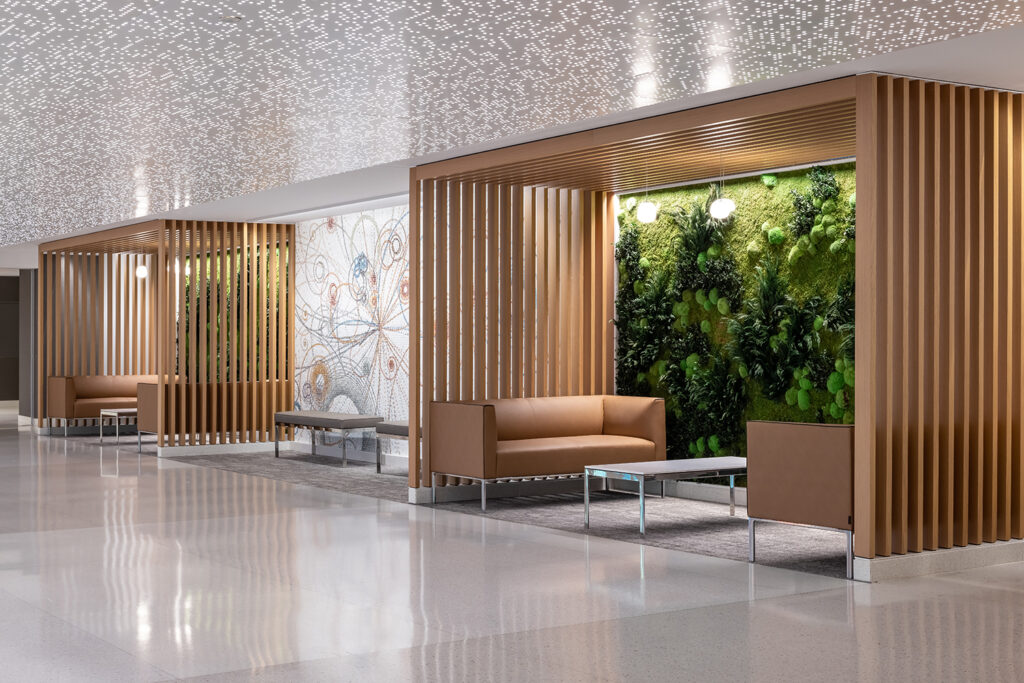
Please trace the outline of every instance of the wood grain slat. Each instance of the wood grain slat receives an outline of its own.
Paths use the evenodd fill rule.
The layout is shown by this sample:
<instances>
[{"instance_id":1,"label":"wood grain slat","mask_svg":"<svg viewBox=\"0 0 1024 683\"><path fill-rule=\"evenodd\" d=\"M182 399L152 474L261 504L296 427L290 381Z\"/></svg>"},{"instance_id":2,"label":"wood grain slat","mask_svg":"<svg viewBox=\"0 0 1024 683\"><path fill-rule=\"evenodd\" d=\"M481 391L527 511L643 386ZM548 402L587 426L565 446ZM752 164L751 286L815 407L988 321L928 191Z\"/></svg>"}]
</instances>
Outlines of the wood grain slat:
<instances>
[{"instance_id":1,"label":"wood grain slat","mask_svg":"<svg viewBox=\"0 0 1024 683\"><path fill-rule=\"evenodd\" d=\"M523 332L522 389L520 395L524 397L535 396L537 355L536 322L538 312L536 293L537 286L538 252L536 237L536 219L537 211L535 190L531 187L524 187L522 193L523 197L522 218L524 281L523 289L524 293L522 313L523 319Z\"/></svg>"},{"instance_id":2,"label":"wood grain slat","mask_svg":"<svg viewBox=\"0 0 1024 683\"><path fill-rule=\"evenodd\" d=\"M484 273L486 281L486 310L485 314L486 334L486 356L479 354L478 359L481 375L486 375L486 380L481 397L489 399L502 397L502 389L499 385L499 349L501 345L499 333L499 307L503 294L498 288L499 278L498 246L499 240L498 187L491 183L482 188L480 195L485 198L485 215L481 217L484 221L483 230L486 234L485 248L486 254L486 268ZM476 324L480 325L482 316L478 313ZM507 362L507 356L503 356L501 363ZM484 261L477 260L477 266ZM478 248L478 254L483 250Z\"/></svg>"}]
</instances>

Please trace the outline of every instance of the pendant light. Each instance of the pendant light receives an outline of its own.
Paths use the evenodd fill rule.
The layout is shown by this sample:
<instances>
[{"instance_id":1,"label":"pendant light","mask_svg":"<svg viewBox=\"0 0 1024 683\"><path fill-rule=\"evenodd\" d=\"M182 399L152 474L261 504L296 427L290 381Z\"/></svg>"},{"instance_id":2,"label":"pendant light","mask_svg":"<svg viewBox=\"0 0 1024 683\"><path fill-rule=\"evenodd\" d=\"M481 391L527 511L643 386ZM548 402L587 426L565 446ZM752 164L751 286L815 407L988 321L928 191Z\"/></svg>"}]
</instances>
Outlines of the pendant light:
<instances>
[{"instance_id":1,"label":"pendant light","mask_svg":"<svg viewBox=\"0 0 1024 683\"><path fill-rule=\"evenodd\" d=\"M139 265L135 270L135 274L137 278L141 279L145 279L148 275L148 267L145 265Z\"/></svg>"},{"instance_id":2,"label":"pendant light","mask_svg":"<svg viewBox=\"0 0 1024 683\"><path fill-rule=\"evenodd\" d=\"M734 201L726 197L721 196L724 192L724 166L721 161L721 153L720 156L720 172L721 170L719 189L719 197L711 205L709 210L712 217L717 220L726 220L736 210L736 205Z\"/></svg>"},{"instance_id":3,"label":"pendant light","mask_svg":"<svg viewBox=\"0 0 1024 683\"><path fill-rule=\"evenodd\" d=\"M647 172L647 163L645 159L645 199L637 206L637 219L640 224L649 224L655 222L657 218L658 206L647 198L648 179Z\"/></svg>"}]
</instances>

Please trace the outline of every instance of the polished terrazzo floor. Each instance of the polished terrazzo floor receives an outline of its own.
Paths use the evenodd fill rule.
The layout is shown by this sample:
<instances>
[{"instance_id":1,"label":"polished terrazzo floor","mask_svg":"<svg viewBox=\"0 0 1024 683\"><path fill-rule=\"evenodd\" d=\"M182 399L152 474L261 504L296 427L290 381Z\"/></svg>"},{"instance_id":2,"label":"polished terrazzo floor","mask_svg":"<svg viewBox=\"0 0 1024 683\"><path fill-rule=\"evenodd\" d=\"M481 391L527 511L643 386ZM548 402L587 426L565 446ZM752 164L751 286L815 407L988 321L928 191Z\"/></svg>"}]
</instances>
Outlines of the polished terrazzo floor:
<instances>
[{"instance_id":1,"label":"polished terrazzo floor","mask_svg":"<svg viewBox=\"0 0 1024 683\"><path fill-rule=\"evenodd\" d=\"M195 677L213 680L334 681L569 681L1020 680L1024 675L1024 568L1018 565L872 586L766 567L307 487L137 454L132 444L100 447L93 439L38 438L23 430L0 428L0 680L158 680Z\"/></svg>"}]
</instances>

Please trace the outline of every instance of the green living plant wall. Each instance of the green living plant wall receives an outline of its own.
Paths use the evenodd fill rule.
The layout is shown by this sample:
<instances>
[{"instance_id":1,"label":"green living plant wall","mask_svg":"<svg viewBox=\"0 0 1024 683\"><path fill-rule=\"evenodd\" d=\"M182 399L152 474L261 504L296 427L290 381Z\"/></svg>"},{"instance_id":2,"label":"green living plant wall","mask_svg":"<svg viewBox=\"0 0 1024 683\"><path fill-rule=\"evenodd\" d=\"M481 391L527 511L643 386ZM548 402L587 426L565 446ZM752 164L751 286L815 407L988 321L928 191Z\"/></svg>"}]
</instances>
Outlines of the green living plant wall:
<instances>
[{"instance_id":1,"label":"green living plant wall","mask_svg":"<svg viewBox=\"0 0 1024 683\"><path fill-rule=\"evenodd\" d=\"M620 237L615 249L620 279L616 302L617 347L616 384L620 394L661 396L666 399L669 458L745 453L745 422L752 419L848 424L853 422L854 361L855 171L852 163L734 180L720 184L691 186L620 196ZM736 210L721 222L710 217L710 204L721 193L735 202ZM635 208L646 198L659 206L656 222L638 223Z\"/></svg>"}]
</instances>

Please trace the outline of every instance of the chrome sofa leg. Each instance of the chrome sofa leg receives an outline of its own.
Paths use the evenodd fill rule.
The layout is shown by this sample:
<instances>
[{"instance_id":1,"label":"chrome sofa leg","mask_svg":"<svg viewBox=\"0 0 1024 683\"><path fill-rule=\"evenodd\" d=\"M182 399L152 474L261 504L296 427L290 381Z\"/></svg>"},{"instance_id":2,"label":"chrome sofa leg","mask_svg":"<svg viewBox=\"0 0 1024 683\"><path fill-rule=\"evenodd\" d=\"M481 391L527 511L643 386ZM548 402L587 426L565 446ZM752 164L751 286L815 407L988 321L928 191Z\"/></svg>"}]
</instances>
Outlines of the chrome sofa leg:
<instances>
[{"instance_id":1,"label":"chrome sofa leg","mask_svg":"<svg viewBox=\"0 0 1024 683\"><path fill-rule=\"evenodd\" d=\"M845 531L847 538L846 567L846 577L849 581L853 579L853 531Z\"/></svg>"},{"instance_id":2,"label":"chrome sofa leg","mask_svg":"<svg viewBox=\"0 0 1024 683\"><path fill-rule=\"evenodd\" d=\"M487 503L486 494L486 487L487 481L482 479L481 482L481 511L486 513L486 501Z\"/></svg>"},{"instance_id":3,"label":"chrome sofa leg","mask_svg":"<svg viewBox=\"0 0 1024 683\"><path fill-rule=\"evenodd\" d=\"M437 476L437 473L433 472L431 474L431 504L434 505L436 504Z\"/></svg>"},{"instance_id":4,"label":"chrome sofa leg","mask_svg":"<svg viewBox=\"0 0 1024 683\"><path fill-rule=\"evenodd\" d=\"M379 474L381 473L382 458L382 453L381 440L379 434L375 440L376 444L376 473Z\"/></svg>"},{"instance_id":5,"label":"chrome sofa leg","mask_svg":"<svg viewBox=\"0 0 1024 683\"><path fill-rule=\"evenodd\" d=\"M756 554L755 523L755 519L751 518L748 521L748 560L751 564L755 562Z\"/></svg>"}]
</instances>

